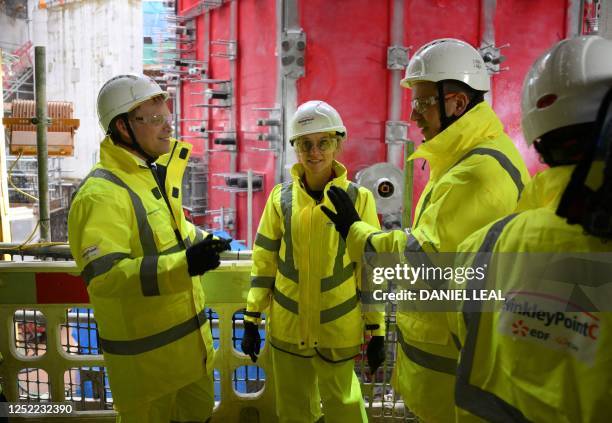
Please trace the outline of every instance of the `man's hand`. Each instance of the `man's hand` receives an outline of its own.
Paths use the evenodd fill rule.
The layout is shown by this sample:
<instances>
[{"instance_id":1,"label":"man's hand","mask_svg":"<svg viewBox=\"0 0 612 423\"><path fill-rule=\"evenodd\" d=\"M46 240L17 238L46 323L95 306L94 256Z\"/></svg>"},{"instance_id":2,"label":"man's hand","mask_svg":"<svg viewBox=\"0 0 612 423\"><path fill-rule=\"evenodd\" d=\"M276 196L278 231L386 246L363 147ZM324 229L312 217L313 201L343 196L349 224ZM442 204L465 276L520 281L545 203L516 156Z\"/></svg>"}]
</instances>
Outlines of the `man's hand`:
<instances>
[{"instance_id":1,"label":"man's hand","mask_svg":"<svg viewBox=\"0 0 612 423\"><path fill-rule=\"evenodd\" d=\"M213 239L213 235L209 234L204 240L190 247L186 250L186 254L188 266L188 271L191 276L201 275L210 270L217 268L220 264L220 260L219 253L230 249L230 244L233 239Z\"/></svg>"},{"instance_id":2,"label":"man's hand","mask_svg":"<svg viewBox=\"0 0 612 423\"><path fill-rule=\"evenodd\" d=\"M327 194L330 200L336 209L336 213L332 212L329 208L322 206L322 210L334 224L336 229L346 241L351 225L361 219L347 193L339 187L333 186L328 190Z\"/></svg>"},{"instance_id":3,"label":"man's hand","mask_svg":"<svg viewBox=\"0 0 612 423\"><path fill-rule=\"evenodd\" d=\"M257 325L251 322L245 321L244 326L244 331L243 338L241 344L242 351L246 354L250 356L252 361L255 363L257 360L260 349L261 340Z\"/></svg>"},{"instance_id":4,"label":"man's hand","mask_svg":"<svg viewBox=\"0 0 612 423\"><path fill-rule=\"evenodd\" d=\"M385 351L384 336L373 336L368 343L366 352L368 363L370 369L370 373L374 374L376 371L385 360L386 353Z\"/></svg>"}]
</instances>

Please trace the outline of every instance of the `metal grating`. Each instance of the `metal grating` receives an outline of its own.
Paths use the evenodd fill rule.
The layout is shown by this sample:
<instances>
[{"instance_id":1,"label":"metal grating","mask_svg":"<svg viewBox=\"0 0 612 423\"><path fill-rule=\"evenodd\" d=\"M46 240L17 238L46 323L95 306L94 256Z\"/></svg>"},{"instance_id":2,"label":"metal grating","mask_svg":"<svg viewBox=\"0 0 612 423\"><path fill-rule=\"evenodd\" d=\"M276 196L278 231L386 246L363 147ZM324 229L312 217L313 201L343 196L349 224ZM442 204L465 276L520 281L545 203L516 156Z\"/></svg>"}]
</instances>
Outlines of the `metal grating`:
<instances>
[{"instance_id":1,"label":"metal grating","mask_svg":"<svg viewBox=\"0 0 612 423\"><path fill-rule=\"evenodd\" d=\"M26 357L35 357L44 355L47 350L47 344L46 321L45 317L42 312L34 309L21 309L15 311L13 318L13 322L15 330L14 346L18 355Z\"/></svg>"}]
</instances>

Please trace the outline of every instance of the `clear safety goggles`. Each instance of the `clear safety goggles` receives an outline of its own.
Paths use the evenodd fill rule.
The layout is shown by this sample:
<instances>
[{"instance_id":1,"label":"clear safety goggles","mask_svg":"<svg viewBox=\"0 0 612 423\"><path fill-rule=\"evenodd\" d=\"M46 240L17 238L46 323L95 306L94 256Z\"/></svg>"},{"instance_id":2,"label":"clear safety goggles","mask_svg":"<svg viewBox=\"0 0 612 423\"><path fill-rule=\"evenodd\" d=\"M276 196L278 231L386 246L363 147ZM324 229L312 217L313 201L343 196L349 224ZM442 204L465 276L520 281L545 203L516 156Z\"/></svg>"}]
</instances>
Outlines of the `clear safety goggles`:
<instances>
[{"instance_id":1,"label":"clear safety goggles","mask_svg":"<svg viewBox=\"0 0 612 423\"><path fill-rule=\"evenodd\" d=\"M438 101L437 96L428 96L430 97L416 98L411 100L411 106L412 110L420 114L424 114L430 106L437 104Z\"/></svg>"},{"instance_id":2,"label":"clear safety goggles","mask_svg":"<svg viewBox=\"0 0 612 423\"><path fill-rule=\"evenodd\" d=\"M325 137L315 142L309 139L299 138L295 141L295 148L299 151L303 153L309 153L316 147L319 152L325 152L336 147L337 143L337 137Z\"/></svg>"},{"instance_id":3,"label":"clear safety goggles","mask_svg":"<svg viewBox=\"0 0 612 423\"><path fill-rule=\"evenodd\" d=\"M142 117L135 117L131 118L131 120L147 124L158 127L166 124L172 127L173 120L173 116L170 114L164 114L162 115L154 115Z\"/></svg>"},{"instance_id":4,"label":"clear safety goggles","mask_svg":"<svg viewBox=\"0 0 612 423\"><path fill-rule=\"evenodd\" d=\"M438 96L428 96L430 97L416 98L411 100L411 104L412 110L419 114L425 113L429 107L438 103ZM445 101L455 96L458 93L449 93L444 96Z\"/></svg>"}]
</instances>

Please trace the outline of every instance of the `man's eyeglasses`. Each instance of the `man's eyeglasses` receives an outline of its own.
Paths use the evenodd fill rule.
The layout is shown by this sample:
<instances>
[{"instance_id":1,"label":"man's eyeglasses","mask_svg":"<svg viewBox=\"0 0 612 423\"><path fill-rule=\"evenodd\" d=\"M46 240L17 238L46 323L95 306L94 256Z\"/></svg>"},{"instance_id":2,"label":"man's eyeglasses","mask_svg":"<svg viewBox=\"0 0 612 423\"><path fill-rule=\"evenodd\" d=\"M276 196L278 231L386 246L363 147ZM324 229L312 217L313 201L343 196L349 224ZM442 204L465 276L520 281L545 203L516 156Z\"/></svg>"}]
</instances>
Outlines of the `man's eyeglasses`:
<instances>
[{"instance_id":1,"label":"man's eyeglasses","mask_svg":"<svg viewBox=\"0 0 612 423\"><path fill-rule=\"evenodd\" d=\"M425 113L429 107L438 103L438 96L428 96L430 97L416 98L411 100L411 104L412 110L419 114ZM451 98L458 93L449 93L444 96L445 100Z\"/></svg>"},{"instance_id":2,"label":"man's eyeglasses","mask_svg":"<svg viewBox=\"0 0 612 423\"><path fill-rule=\"evenodd\" d=\"M297 139L295 142L295 146L297 150L303 153L307 153L311 151L316 147L320 152L325 152L335 147L337 143L337 139L333 137L328 138L322 138L316 143L308 139Z\"/></svg>"},{"instance_id":3,"label":"man's eyeglasses","mask_svg":"<svg viewBox=\"0 0 612 423\"><path fill-rule=\"evenodd\" d=\"M153 126L161 126L165 124L172 126L173 120L173 116L169 114L165 115L153 115L145 117L135 117L131 118L131 120L152 125Z\"/></svg>"}]
</instances>

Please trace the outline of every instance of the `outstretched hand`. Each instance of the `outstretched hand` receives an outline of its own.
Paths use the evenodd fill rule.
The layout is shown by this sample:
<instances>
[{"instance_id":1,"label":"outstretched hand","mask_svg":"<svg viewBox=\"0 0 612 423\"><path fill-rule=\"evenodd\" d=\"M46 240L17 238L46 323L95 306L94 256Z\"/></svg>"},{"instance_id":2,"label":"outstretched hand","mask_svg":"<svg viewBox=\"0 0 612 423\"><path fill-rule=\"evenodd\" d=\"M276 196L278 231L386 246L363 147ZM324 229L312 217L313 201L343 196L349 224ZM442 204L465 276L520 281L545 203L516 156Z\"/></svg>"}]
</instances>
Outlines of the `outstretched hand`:
<instances>
[{"instance_id":1,"label":"outstretched hand","mask_svg":"<svg viewBox=\"0 0 612 423\"><path fill-rule=\"evenodd\" d=\"M336 229L346 241L351 225L361 219L355 208L351 199L345 191L338 187L332 186L327 192L328 197L336 209L336 213L325 206L320 207L322 210L334 224Z\"/></svg>"}]
</instances>

